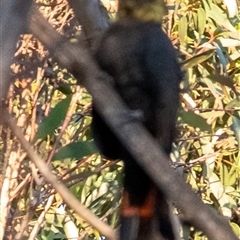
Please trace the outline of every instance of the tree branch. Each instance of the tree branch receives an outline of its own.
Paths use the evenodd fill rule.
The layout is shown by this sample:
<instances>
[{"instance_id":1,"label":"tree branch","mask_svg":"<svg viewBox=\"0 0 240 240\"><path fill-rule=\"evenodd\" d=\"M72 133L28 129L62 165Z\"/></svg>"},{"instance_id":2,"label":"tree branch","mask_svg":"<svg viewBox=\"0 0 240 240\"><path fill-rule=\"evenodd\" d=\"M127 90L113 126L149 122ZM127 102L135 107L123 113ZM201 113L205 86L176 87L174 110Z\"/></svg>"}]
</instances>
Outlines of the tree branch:
<instances>
[{"instance_id":1,"label":"tree branch","mask_svg":"<svg viewBox=\"0 0 240 240\"><path fill-rule=\"evenodd\" d=\"M106 10L101 4L100 0L68 0L69 4L73 9L76 17L81 25L87 42L89 47L92 49L96 48L95 47L98 43L103 33L109 26L109 19L108 14Z\"/></svg>"},{"instance_id":2,"label":"tree branch","mask_svg":"<svg viewBox=\"0 0 240 240\"><path fill-rule=\"evenodd\" d=\"M20 34L24 32L28 25L28 13L30 9L32 1L30 0L25 0L21 1L15 0L10 1L1 1L0 6L0 71L0 123L1 125L3 112L2 113L4 101L3 100L6 96L11 83L10 76L10 67L12 58L16 50L16 44ZM11 179L11 175L9 175L4 178L0 175L0 188L2 192L1 197L1 202L0 211L1 215L0 224L0 240L4 239L4 234L6 225L9 208L11 200L9 194L8 195L11 184L17 179ZM4 158L3 162L3 169L0 169L1 173L5 173L7 166L10 171L11 167L7 165L6 158ZM21 11L18 10L21 9Z\"/></svg>"},{"instance_id":3,"label":"tree branch","mask_svg":"<svg viewBox=\"0 0 240 240\"><path fill-rule=\"evenodd\" d=\"M111 227L110 227L102 221L82 205L80 203L72 194L53 174L46 163L36 154L31 145L24 137L24 136L20 129L16 126L16 122L12 118L5 108L3 111L3 118L4 122L8 125L18 139L22 146L25 150L30 158L38 168L41 173L45 178L52 186L61 196L67 205L71 207L81 217L85 220L89 222L92 226L100 231L103 235L107 237L107 239L113 240L117 239L115 234Z\"/></svg>"},{"instance_id":4,"label":"tree branch","mask_svg":"<svg viewBox=\"0 0 240 240\"><path fill-rule=\"evenodd\" d=\"M20 34L24 33L27 29L29 16L28 13L31 7L32 1L30 0L25 0L21 1L15 0L9 1L2 1L0 7L0 16L1 24L0 31L1 29L0 38L0 55L1 53L0 60L0 110L2 107L2 100L5 98L11 83L10 78L10 69L11 61L13 57L16 50L16 44ZM21 11L18 10L21 9Z\"/></svg>"},{"instance_id":5,"label":"tree branch","mask_svg":"<svg viewBox=\"0 0 240 240\"><path fill-rule=\"evenodd\" d=\"M95 103L98 111L106 121L115 133L132 154L138 162L146 171L160 189L164 191L167 197L171 202L175 202L177 206L181 209L185 216L186 220L198 229L203 231L211 240L226 240L224 239L234 240L238 239L233 232L226 220L209 207L202 203L201 199L193 193L191 189L177 173L170 167L168 158L149 134L138 122L134 122L128 118L128 109L123 103L119 97L102 79L106 78L106 74L102 74L99 70L94 60L85 49L70 43L63 37L56 33L52 28L35 9L33 12L33 18L31 22L30 29L35 35L48 49L58 63L65 67L74 74L80 84L84 84L87 89L94 97ZM61 195L60 189L56 189ZM145 150L147 145L148 151ZM45 178L49 181L48 176Z\"/></svg>"}]
</instances>

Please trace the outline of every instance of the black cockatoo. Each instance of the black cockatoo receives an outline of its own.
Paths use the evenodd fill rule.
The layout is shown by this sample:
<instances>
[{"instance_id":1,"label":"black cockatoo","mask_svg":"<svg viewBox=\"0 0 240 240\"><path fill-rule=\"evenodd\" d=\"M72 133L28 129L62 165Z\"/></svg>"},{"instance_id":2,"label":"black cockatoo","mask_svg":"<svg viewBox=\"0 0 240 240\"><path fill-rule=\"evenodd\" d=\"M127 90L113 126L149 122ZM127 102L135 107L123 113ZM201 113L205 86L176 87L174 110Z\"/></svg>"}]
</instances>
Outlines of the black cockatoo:
<instances>
[{"instance_id":1,"label":"black cockatoo","mask_svg":"<svg viewBox=\"0 0 240 240\"><path fill-rule=\"evenodd\" d=\"M170 40L161 28L159 21L160 17L151 11L160 2L157 0L151 0L147 3L139 4L137 10L131 9L132 5L125 7L121 6L121 17L116 23L112 24L103 37L95 53L95 58L101 69L109 74L113 80L113 86L122 99L132 111L141 112L143 116L139 119L168 155L170 154L175 133L175 127L179 102L179 84L182 78L182 72L176 56L176 52ZM124 162L124 189L121 212L120 240L129 240L142 239L151 240L155 239L170 240L175 239L169 207L164 195L154 184L149 177L118 139L94 108L94 99L93 97L92 127L93 135L96 143L101 152L106 158L113 159L122 159ZM146 15L143 13L146 8ZM128 2L133 2L138 0Z\"/></svg>"}]
</instances>

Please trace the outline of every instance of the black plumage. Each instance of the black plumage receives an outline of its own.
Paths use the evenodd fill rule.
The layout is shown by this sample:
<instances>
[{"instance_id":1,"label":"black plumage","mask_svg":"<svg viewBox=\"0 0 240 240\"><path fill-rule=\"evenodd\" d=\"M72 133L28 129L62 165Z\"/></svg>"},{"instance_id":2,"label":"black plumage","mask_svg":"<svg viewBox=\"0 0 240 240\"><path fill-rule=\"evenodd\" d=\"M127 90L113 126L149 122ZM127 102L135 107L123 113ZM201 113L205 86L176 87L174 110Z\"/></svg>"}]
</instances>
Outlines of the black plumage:
<instances>
[{"instance_id":1,"label":"black plumage","mask_svg":"<svg viewBox=\"0 0 240 240\"><path fill-rule=\"evenodd\" d=\"M126 19L112 25L104 35L95 54L95 57L101 69L109 74L113 80L112 85L131 110L141 113L140 121L163 148L167 154L170 154L175 134L175 127L179 102L179 84L182 78L182 73L176 57L176 54L171 42L158 23L130 19ZM94 139L102 154L109 159L122 159L125 165L124 170L124 190L129 200L129 205L139 207L144 206L149 195L154 194L157 199L164 198L163 194L157 190L152 182L145 172L121 143L96 111L94 107L94 97L93 99L93 115L92 128ZM158 228L162 233L163 239L174 239L170 223L170 219L164 220L159 219ZM156 202L156 204L164 203L161 207L157 207L152 211L159 212L165 205L167 209L167 203L165 199ZM134 239L134 237L127 238L125 232L122 228L121 240ZM129 226L128 219L123 217L122 225ZM143 233L144 225L144 221L139 225ZM140 235L137 239L141 239Z\"/></svg>"}]
</instances>

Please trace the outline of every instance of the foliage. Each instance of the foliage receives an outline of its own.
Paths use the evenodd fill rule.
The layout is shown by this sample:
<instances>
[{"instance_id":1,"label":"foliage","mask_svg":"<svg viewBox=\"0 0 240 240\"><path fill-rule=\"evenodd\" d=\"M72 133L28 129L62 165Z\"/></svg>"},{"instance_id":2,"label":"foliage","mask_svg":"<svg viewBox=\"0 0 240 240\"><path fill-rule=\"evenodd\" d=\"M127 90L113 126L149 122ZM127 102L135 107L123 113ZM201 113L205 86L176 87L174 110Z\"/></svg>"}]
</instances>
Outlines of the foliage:
<instances>
[{"instance_id":1,"label":"foliage","mask_svg":"<svg viewBox=\"0 0 240 240\"><path fill-rule=\"evenodd\" d=\"M180 155L175 160L176 167L179 171L183 172L187 180L196 192L202 198L205 203L210 205L218 210L231 221L234 231L239 235L239 175L239 162L240 158L239 149L240 144L239 139L240 115L239 111L240 101L239 97L240 93L239 70L239 19L237 15L229 19L226 7L222 1L203 0L199 1L179 1L179 9L174 12L173 16L175 20L173 25L169 32L170 36L179 48L182 64L186 74L185 78L182 84L182 102L179 117L179 126L178 124L179 136L175 151ZM206 239L202 234L190 230L189 237L185 235L184 239L192 238L197 239Z\"/></svg>"},{"instance_id":2,"label":"foliage","mask_svg":"<svg viewBox=\"0 0 240 240\"><path fill-rule=\"evenodd\" d=\"M239 205L240 132L239 97L240 87L239 56L239 30L240 22L238 16L228 18L227 9L221 0L177 0L175 11L168 14L164 19L163 26L179 51L179 57L186 75L182 85L182 102L179 115L178 130L179 134L173 150L172 158L175 166L205 203L216 209L229 219L235 232L240 236ZM35 149L77 198L98 216L115 228L118 223L118 210L122 177L122 162L110 162L100 157L93 142L90 129L91 115L91 97L83 87L77 86L74 77L65 69L61 69L48 55L47 51L32 35L26 34L19 41L12 69L14 73L15 83L11 86L7 102L10 112L14 115L26 138L33 142ZM0 144L1 174L10 173L11 185L2 189L8 189L8 210L12 212L7 223L6 237L21 235L28 239L64 239L79 235L81 239L101 239L100 234L65 206L60 196L52 191L51 187L42 179L9 130L1 130ZM72 41L76 41L81 33L80 29L67 2L45 1L36 1L44 15L54 27ZM183 239L206 239L202 234L191 228L184 227ZM108 1L111 8L114 1Z\"/></svg>"},{"instance_id":3,"label":"foliage","mask_svg":"<svg viewBox=\"0 0 240 240\"><path fill-rule=\"evenodd\" d=\"M25 135L26 139L30 140L41 157L46 161L56 174L79 200L95 214L114 228L116 227L118 218L118 208L120 195L119 186L122 176L122 162L110 162L99 157L98 151L93 142L90 129L91 117L91 97L83 87L77 86L74 77L65 69L61 69L48 55L41 43L29 34L20 36L14 61L11 67L14 74L15 81L10 90L7 101L10 111L17 121L17 125L21 128ZM70 209L64 205L63 201L41 177L13 136L9 129L1 129L0 149L2 166L1 171L2 176L6 175L11 182L8 186L3 180L2 192L7 196L1 204L6 204L6 213L11 210L11 214L8 219L5 234L6 238L22 237L28 239L63 239L77 237L84 239L101 238L100 234ZM73 16L73 11L69 7L66 1L57 2L53 1L37 1L39 7L43 14L60 33L65 35L72 41L76 41L80 34L79 25ZM6 194L10 192L10 198Z\"/></svg>"}]
</instances>

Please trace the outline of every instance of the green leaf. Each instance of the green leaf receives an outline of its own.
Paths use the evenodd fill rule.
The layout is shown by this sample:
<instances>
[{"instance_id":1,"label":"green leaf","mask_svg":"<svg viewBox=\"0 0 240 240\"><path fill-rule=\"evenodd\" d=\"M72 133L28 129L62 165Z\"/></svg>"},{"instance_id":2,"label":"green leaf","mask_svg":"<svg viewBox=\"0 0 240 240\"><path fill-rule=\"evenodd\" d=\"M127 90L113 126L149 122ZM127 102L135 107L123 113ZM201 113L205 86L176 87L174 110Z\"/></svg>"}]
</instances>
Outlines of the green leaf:
<instances>
[{"instance_id":1,"label":"green leaf","mask_svg":"<svg viewBox=\"0 0 240 240\"><path fill-rule=\"evenodd\" d=\"M60 83L59 82L58 87L57 89L61 92L66 95L68 95L72 94L72 91L70 85L67 83Z\"/></svg>"},{"instance_id":2,"label":"green leaf","mask_svg":"<svg viewBox=\"0 0 240 240\"><path fill-rule=\"evenodd\" d=\"M223 163L220 169L220 176L221 182L222 182L224 186L234 186L232 185L236 184L237 177L236 172L236 170L233 166L229 171L229 167L224 164Z\"/></svg>"},{"instance_id":3,"label":"green leaf","mask_svg":"<svg viewBox=\"0 0 240 240\"><path fill-rule=\"evenodd\" d=\"M85 141L81 142L74 142L67 145L61 148L53 157L53 161L58 160L62 160L67 158L76 159L80 159L86 156L96 153L98 153L98 150L93 141Z\"/></svg>"},{"instance_id":4,"label":"green leaf","mask_svg":"<svg viewBox=\"0 0 240 240\"><path fill-rule=\"evenodd\" d=\"M188 24L186 16L184 16L180 19L179 24L178 30L179 34L180 40L183 44L184 43L186 38L187 32Z\"/></svg>"},{"instance_id":5,"label":"green leaf","mask_svg":"<svg viewBox=\"0 0 240 240\"><path fill-rule=\"evenodd\" d=\"M207 77L205 77L201 79L203 83L205 83L208 87L211 92L216 99L218 96L218 90L211 79Z\"/></svg>"},{"instance_id":6,"label":"green leaf","mask_svg":"<svg viewBox=\"0 0 240 240\"><path fill-rule=\"evenodd\" d=\"M205 12L206 12L206 19L208 19L210 14L209 13L211 9L211 7L212 3L213 5L212 0L202 0Z\"/></svg>"},{"instance_id":7,"label":"green leaf","mask_svg":"<svg viewBox=\"0 0 240 240\"><path fill-rule=\"evenodd\" d=\"M182 64L184 69L187 69L197 65L205 61L211 57L212 57L215 51L215 49L211 49L209 50L208 50L204 52L194 56L184 61L183 62Z\"/></svg>"},{"instance_id":8,"label":"green leaf","mask_svg":"<svg viewBox=\"0 0 240 240\"><path fill-rule=\"evenodd\" d=\"M219 204L223 215L229 217L231 217L232 211L231 213L231 208L229 200L229 198L225 192L222 183L221 183L219 178L215 173L210 171L211 172L208 176L210 189L213 194L218 201Z\"/></svg>"},{"instance_id":9,"label":"green leaf","mask_svg":"<svg viewBox=\"0 0 240 240\"><path fill-rule=\"evenodd\" d=\"M231 126L231 128L234 132L235 136L239 146L240 146L240 118L235 116L232 116L232 120L233 122Z\"/></svg>"},{"instance_id":10,"label":"green leaf","mask_svg":"<svg viewBox=\"0 0 240 240\"><path fill-rule=\"evenodd\" d=\"M208 13L209 13L209 17L213 19L215 21L220 25L224 27L230 31L235 32L237 31L234 27L230 22L227 17L227 16L217 5L213 4L211 4L211 8Z\"/></svg>"},{"instance_id":11,"label":"green leaf","mask_svg":"<svg viewBox=\"0 0 240 240\"><path fill-rule=\"evenodd\" d=\"M199 38L199 43L201 39L201 37L203 34L205 29L206 21L206 13L204 9L203 8L199 8L197 11L198 21L198 28Z\"/></svg>"},{"instance_id":12,"label":"green leaf","mask_svg":"<svg viewBox=\"0 0 240 240\"><path fill-rule=\"evenodd\" d=\"M221 48L217 42L214 42L213 45L214 45L216 49L216 53L223 67L223 70L226 70L226 65L228 64L228 60L225 56Z\"/></svg>"},{"instance_id":13,"label":"green leaf","mask_svg":"<svg viewBox=\"0 0 240 240\"><path fill-rule=\"evenodd\" d=\"M235 47L240 46L240 41L239 39L225 38L218 38L218 40L220 43L222 47L229 47L227 48L231 47ZM236 49L235 51L237 51Z\"/></svg>"},{"instance_id":14,"label":"green leaf","mask_svg":"<svg viewBox=\"0 0 240 240\"><path fill-rule=\"evenodd\" d=\"M211 129L210 125L207 124L206 120L202 117L194 113L194 112L189 111L187 112L182 112L180 113L180 117L183 123L189 124L189 125L193 127L198 128L203 131L211 131Z\"/></svg>"},{"instance_id":15,"label":"green leaf","mask_svg":"<svg viewBox=\"0 0 240 240\"><path fill-rule=\"evenodd\" d=\"M240 101L237 97L236 99L234 99L227 104L226 107L227 108L240 108Z\"/></svg>"},{"instance_id":16,"label":"green leaf","mask_svg":"<svg viewBox=\"0 0 240 240\"><path fill-rule=\"evenodd\" d=\"M223 111L210 111L206 112L200 113L200 116L204 118L204 119L213 118L219 118L224 117L222 116L226 113Z\"/></svg>"},{"instance_id":17,"label":"green leaf","mask_svg":"<svg viewBox=\"0 0 240 240\"><path fill-rule=\"evenodd\" d=\"M218 74L213 74L211 75L210 76L211 80L215 81L213 82L218 82L223 85L228 86L226 87L232 88L234 87L234 83L231 77L226 76Z\"/></svg>"},{"instance_id":18,"label":"green leaf","mask_svg":"<svg viewBox=\"0 0 240 240\"><path fill-rule=\"evenodd\" d=\"M192 12L192 16L193 22L195 27L197 28L198 24L198 16L197 12Z\"/></svg>"},{"instance_id":19,"label":"green leaf","mask_svg":"<svg viewBox=\"0 0 240 240\"><path fill-rule=\"evenodd\" d=\"M240 228L236 223L232 222L230 224L235 234L239 237L240 235Z\"/></svg>"},{"instance_id":20,"label":"green leaf","mask_svg":"<svg viewBox=\"0 0 240 240\"><path fill-rule=\"evenodd\" d=\"M35 142L38 138L39 139L45 140L49 134L51 136L56 128L58 128L61 123L65 117L71 100L72 95L69 95L68 97L60 101L51 111L48 117L44 118L40 126L39 127L34 139Z\"/></svg>"}]
</instances>

